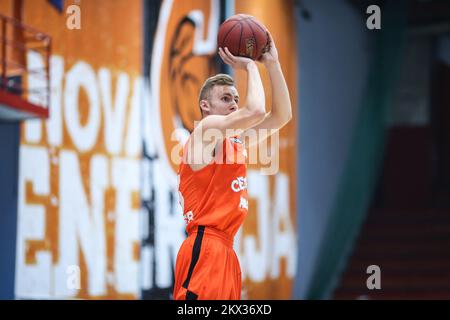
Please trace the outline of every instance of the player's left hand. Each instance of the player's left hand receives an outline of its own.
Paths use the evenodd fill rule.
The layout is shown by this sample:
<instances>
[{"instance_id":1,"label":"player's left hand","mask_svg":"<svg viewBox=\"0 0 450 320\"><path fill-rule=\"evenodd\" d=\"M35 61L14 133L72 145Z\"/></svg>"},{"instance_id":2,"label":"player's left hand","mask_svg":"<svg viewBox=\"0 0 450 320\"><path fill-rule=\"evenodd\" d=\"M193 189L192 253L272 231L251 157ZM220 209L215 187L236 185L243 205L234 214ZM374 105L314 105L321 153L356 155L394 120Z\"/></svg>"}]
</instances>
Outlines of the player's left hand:
<instances>
[{"instance_id":1,"label":"player's left hand","mask_svg":"<svg viewBox=\"0 0 450 320\"><path fill-rule=\"evenodd\" d=\"M226 46L224 49L220 48L219 49L219 55L224 62L225 63L229 65L234 69L246 69L249 64L255 64L255 63L252 59L245 57L238 56L234 56L229 50Z\"/></svg>"},{"instance_id":2,"label":"player's left hand","mask_svg":"<svg viewBox=\"0 0 450 320\"><path fill-rule=\"evenodd\" d=\"M266 66L272 63L274 63L278 62L278 52L274 41L272 36L268 30L267 29L267 33L269 38L268 50L264 53L262 55L259 61L266 65Z\"/></svg>"}]
</instances>

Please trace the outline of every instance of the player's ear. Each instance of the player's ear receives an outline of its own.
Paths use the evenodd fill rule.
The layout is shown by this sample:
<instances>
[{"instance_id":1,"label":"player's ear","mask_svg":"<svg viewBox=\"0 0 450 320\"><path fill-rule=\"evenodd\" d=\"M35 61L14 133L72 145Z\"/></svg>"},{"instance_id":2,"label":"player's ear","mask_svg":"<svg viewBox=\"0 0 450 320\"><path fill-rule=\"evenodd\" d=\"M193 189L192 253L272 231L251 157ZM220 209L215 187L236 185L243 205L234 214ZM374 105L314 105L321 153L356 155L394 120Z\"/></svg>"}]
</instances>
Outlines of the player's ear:
<instances>
[{"instance_id":1,"label":"player's ear","mask_svg":"<svg viewBox=\"0 0 450 320\"><path fill-rule=\"evenodd\" d=\"M204 115L210 114L210 106L207 100L200 100L200 108L203 112Z\"/></svg>"}]
</instances>

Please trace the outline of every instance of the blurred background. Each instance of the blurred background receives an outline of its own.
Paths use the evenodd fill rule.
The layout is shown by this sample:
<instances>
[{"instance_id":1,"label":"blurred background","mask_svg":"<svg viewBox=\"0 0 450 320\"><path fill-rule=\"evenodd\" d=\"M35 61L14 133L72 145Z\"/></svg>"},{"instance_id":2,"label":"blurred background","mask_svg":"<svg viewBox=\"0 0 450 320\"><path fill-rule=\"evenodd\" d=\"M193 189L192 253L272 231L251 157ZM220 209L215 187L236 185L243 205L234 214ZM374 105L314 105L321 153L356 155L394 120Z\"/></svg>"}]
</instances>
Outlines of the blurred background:
<instances>
[{"instance_id":1,"label":"blurred background","mask_svg":"<svg viewBox=\"0 0 450 320\"><path fill-rule=\"evenodd\" d=\"M234 242L243 273L243 299L450 299L450 2L442 0L379 1L353 0L158 0L0 0L0 251L0 299L172 299L173 272L177 251L186 235L177 189L177 145L184 142L200 116L197 104L198 91L206 78L218 72L232 72L218 59L216 42L219 24L235 13L251 14L268 27L275 40L293 104L293 120L280 131L279 141L270 140L280 167L275 175L260 174L266 163L248 166L249 213ZM266 92L266 101L271 101L270 80L264 68L260 68ZM240 97L245 97L245 74L235 73Z\"/></svg>"}]
</instances>

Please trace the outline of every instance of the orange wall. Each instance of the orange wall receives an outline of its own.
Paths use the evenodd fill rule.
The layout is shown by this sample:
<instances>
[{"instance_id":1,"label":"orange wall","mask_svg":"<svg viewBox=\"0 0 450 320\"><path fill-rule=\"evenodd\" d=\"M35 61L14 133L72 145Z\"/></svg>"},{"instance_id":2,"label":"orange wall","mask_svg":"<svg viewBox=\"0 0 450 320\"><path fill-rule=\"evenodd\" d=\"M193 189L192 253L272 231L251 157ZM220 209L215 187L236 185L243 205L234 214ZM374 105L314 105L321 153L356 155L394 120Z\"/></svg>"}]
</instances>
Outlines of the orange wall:
<instances>
[{"instance_id":1,"label":"orange wall","mask_svg":"<svg viewBox=\"0 0 450 320\"><path fill-rule=\"evenodd\" d=\"M67 151L74 152L80 169L72 171L74 181L81 179L82 192L86 195L88 206L92 209L94 196L91 189L95 185L96 173L90 171L93 159L100 156L107 160L107 178L109 184L104 191L103 200L103 208L104 237L106 244L106 270L101 276L106 278L118 273L113 262L117 255L117 218L111 218L111 212L117 211L118 191L110 184L113 179L113 164L116 159L127 159L138 162L140 156L127 154L124 141L118 152L113 154L106 147L104 101L99 104L99 124L94 145L87 150L80 150L74 141L74 134L69 132L68 122L77 122L81 128L87 127L91 120L93 107L83 86L78 93L78 102L73 119L67 119L65 100L68 82L67 75L77 65L83 63L88 65L95 79L96 89L99 99L103 99L100 89L100 69L107 70L111 77L109 94L114 108L119 73L126 76L129 86L124 114L122 132L120 136L125 138L132 129L131 108L135 79L141 76L142 56L142 2L137 0L82 0L75 2L81 9L81 29L69 29L66 25L68 15L65 10L71 1L65 1L65 6L61 14L47 0L23 0L23 22L52 36L52 57L58 57L63 64L62 78L56 83L52 83L52 95L57 98L61 94L59 101L52 101L49 121L25 121L21 127L21 149L27 150L32 147L48 152L51 160L48 164L50 173L45 183L49 185L49 193L45 195L37 195L32 182L21 176L21 183L25 184L24 206L38 205L45 209L45 230L43 239L18 239L25 242L25 267L31 267L37 263L37 254L42 253L50 254L52 265L58 264L62 255L60 243L66 232L60 229L61 192L60 185L62 161L60 157L62 153ZM87 267L85 253L79 248L79 258L81 285L76 298L136 298L139 292L120 292L115 283L108 280L105 292L96 296L88 292L90 271ZM60 123L62 127L62 141L55 146L49 145L49 123ZM138 211L140 206L138 189L127 195L132 210ZM139 243L136 239L130 250L135 262L139 262ZM30 133L30 127L34 125L34 133ZM137 272L132 277L138 281ZM20 270L17 277L23 276ZM19 211L19 218L24 213ZM51 286L49 296L53 292Z\"/></svg>"}]
</instances>

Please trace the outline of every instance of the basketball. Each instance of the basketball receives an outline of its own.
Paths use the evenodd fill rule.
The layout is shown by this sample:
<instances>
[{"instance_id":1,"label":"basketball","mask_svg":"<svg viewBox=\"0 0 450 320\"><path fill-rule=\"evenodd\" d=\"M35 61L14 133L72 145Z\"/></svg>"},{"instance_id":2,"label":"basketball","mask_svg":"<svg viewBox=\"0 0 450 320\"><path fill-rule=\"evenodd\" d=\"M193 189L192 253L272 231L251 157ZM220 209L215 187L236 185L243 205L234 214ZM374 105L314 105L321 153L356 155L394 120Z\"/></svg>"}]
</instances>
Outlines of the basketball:
<instances>
[{"instance_id":1,"label":"basketball","mask_svg":"<svg viewBox=\"0 0 450 320\"><path fill-rule=\"evenodd\" d=\"M244 14L238 14L232 16L223 22L219 28L218 35L218 46L223 48L227 47L232 54L236 56L241 56L250 58L254 60L258 60L264 52L268 51L269 45L269 38L266 27L252 16Z\"/></svg>"}]
</instances>

